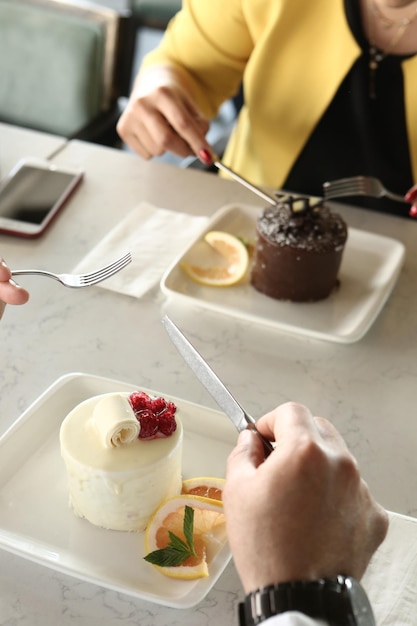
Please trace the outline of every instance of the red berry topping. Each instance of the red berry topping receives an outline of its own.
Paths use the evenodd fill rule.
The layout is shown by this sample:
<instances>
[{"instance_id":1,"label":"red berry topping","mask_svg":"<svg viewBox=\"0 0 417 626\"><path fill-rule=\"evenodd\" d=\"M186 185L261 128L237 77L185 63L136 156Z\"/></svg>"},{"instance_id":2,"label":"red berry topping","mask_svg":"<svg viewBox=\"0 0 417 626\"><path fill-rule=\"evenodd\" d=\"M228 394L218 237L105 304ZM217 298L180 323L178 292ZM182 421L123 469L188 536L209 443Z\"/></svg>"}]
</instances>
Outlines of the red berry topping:
<instances>
[{"instance_id":1,"label":"red berry topping","mask_svg":"<svg viewBox=\"0 0 417 626\"><path fill-rule=\"evenodd\" d=\"M168 413L173 417L176 411L176 407L174 403L172 402L168 402L167 404L166 413Z\"/></svg>"},{"instance_id":2,"label":"red berry topping","mask_svg":"<svg viewBox=\"0 0 417 626\"><path fill-rule=\"evenodd\" d=\"M150 409L145 409L136 414L136 416L139 421L140 425L140 429L139 438L142 439L154 438L157 434L159 425L159 420L154 415Z\"/></svg>"},{"instance_id":3,"label":"red berry topping","mask_svg":"<svg viewBox=\"0 0 417 626\"><path fill-rule=\"evenodd\" d=\"M139 439L146 439L155 438L159 436L169 436L173 434L177 427L175 417L176 407L173 402L167 402L163 397L152 398L144 392L139 391L130 394L129 400L133 410L140 424L140 430Z\"/></svg>"},{"instance_id":4,"label":"red berry topping","mask_svg":"<svg viewBox=\"0 0 417 626\"><path fill-rule=\"evenodd\" d=\"M159 431L162 435L167 436L172 435L175 431L177 427L176 421L173 415L167 412L159 416Z\"/></svg>"},{"instance_id":5,"label":"red berry topping","mask_svg":"<svg viewBox=\"0 0 417 626\"><path fill-rule=\"evenodd\" d=\"M166 409L167 405L167 404L164 398L160 397L156 398L151 400L151 409L153 413L157 415L161 413Z\"/></svg>"},{"instance_id":6,"label":"red berry topping","mask_svg":"<svg viewBox=\"0 0 417 626\"><path fill-rule=\"evenodd\" d=\"M133 392L129 397L130 403L135 413L144 409L151 409L152 400L147 393L143 392Z\"/></svg>"}]
</instances>

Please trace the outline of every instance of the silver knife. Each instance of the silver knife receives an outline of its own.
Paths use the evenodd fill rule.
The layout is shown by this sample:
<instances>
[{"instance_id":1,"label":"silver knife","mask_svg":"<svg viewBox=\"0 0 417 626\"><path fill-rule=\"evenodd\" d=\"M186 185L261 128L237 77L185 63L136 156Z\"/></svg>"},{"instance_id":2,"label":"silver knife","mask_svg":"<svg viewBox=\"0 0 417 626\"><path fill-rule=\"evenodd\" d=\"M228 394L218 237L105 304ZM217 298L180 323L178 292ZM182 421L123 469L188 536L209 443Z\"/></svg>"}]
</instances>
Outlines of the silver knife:
<instances>
[{"instance_id":1,"label":"silver knife","mask_svg":"<svg viewBox=\"0 0 417 626\"><path fill-rule=\"evenodd\" d=\"M255 420L252 416L248 415L228 390L204 359L169 317L165 315L162 322L171 340L187 364L193 371L203 385L224 412L231 420L235 426L238 432L248 428L257 434L263 443L265 458L275 449L271 442L262 436L257 429Z\"/></svg>"}]
</instances>

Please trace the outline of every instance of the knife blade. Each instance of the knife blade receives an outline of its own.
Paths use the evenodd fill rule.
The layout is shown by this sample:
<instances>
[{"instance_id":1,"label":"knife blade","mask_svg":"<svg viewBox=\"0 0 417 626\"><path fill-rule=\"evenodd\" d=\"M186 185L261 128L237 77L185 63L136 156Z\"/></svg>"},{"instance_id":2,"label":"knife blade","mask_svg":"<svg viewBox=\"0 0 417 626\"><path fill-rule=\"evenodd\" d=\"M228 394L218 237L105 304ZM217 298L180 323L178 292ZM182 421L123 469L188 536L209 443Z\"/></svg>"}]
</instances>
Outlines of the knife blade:
<instances>
[{"instance_id":1,"label":"knife blade","mask_svg":"<svg viewBox=\"0 0 417 626\"><path fill-rule=\"evenodd\" d=\"M162 320L164 326L171 340L187 364L191 369L222 410L230 419L235 426L238 432L248 428L257 434L263 443L265 458L275 449L270 441L263 437L256 427L255 419L244 411L244 410L201 355L169 317L165 315Z\"/></svg>"}]
</instances>

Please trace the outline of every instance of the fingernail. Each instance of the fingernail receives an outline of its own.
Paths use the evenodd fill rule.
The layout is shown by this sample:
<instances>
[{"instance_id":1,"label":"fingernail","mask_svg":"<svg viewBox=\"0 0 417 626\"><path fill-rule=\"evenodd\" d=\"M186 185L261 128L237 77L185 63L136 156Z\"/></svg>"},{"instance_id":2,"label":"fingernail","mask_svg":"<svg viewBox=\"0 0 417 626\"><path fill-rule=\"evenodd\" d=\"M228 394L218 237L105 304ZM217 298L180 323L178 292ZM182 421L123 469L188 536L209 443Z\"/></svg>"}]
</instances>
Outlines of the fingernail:
<instances>
[{"instance_id":1,"label":"fingernail","mask_svg":"<svg viewBox=\"0 0 417 626\"><path fill-rule=\"evenodd\" d=\"M202 161L207 164L211 164L213 160L212 157L212 156L209 151L205 149L201 149L199 153L199 156Z\"/></svg>"},{"instance_id":2,"label":"fingernail","mask_svg":"<svg viewBox=\"0 0 417 626\"><path fill-rule=\"evenodd\" d=\"M251 442L253 434L251 430L247 429L245 429L239 433L238 441L239 445L249 445Z\"/></svg>"},{"instance_id":3,"label":"fingernail","mask_svg":"<svg viewBox=\"0 0 417 626\"><path fill-rule=\"evenodd\" d=\"M404 197L405 200L409 202L412 202L417 199L417 190L416 185L409 190L407 192Z\"/></svg>"},{"instance_id":4,"label":"fingernail","mask_svg":"<svg viewBox=\"0 0 417 626\"><path fill-rule=\"evenodd\" d=\"M417 206L412 206L409 211L409 216L413 218L416 218L417 216Z\"/></svg>"}]
</instances>

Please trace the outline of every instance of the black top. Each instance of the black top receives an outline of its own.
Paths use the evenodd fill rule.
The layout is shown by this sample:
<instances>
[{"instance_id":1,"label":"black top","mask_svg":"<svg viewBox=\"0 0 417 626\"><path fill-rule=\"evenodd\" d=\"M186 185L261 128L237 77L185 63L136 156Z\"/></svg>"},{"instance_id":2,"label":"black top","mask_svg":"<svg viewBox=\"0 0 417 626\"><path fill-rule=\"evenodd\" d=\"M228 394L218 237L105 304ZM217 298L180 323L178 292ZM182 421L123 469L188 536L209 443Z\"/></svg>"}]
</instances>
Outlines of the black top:
<instances>
[{"instance_id":1,"label":"black top","mask_svg":"<svg viewBox=\"0 0 417 626\"><path fill-rule=\"evenodd\" d=\"M359 0L344 0L347 19L353 34L363 51L341 84L333 100L307 142L283 185L285 189L318 196L323 195L322 183L334 179L360 175L369 175L378 177L388 189L402 195L413 185L413 181L406 129L401 62L406 56L387 55L380 63L375 76L376 98L371 98L369 94L369 44L363 32ZM377 200L361 197L339 199L347 203L401 215L408 216L409 206L382 198Z\"/></svg>"}]
</instances>

